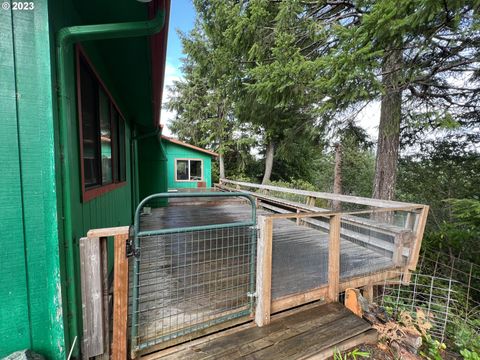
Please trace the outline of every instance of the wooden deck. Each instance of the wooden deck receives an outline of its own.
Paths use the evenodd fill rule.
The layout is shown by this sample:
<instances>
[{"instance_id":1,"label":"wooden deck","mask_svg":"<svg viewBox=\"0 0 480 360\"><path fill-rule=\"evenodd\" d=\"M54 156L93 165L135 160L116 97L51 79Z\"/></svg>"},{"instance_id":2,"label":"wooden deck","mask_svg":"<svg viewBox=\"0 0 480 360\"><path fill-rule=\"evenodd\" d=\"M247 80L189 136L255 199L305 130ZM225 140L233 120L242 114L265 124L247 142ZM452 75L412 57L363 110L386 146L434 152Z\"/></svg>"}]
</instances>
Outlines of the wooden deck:
<instances>
[{"instance_id":1,"label":"wooden deck","mask_svg":"<svg viewBox=\"0 0 480 360\"><path fill-rule=\"evenodd\" d=\"M334 348L347 349L372 336L372 331L357 319L352 318L337 304L338 294L348 288L364 288L367 294L372 294L372 286L388 281L410 281L410 272L416 266L428 212L427 206L229 181L223 181L236 187L232 189L220 184L221 190L248 193L256 197L259 227L256 248L251 223L243 223L251 217L249 204L236 198L220 202L217 194L187 202L182 194L171 200L168 208L145 208L140 223L141 230L175 229L161 234L140 232L137 238L141 246L135 248L135 257L126 258L125 243L131 229L127 226L89 230L81 243L102 244L92 256L82 256L82 278L93 271L103 283L108 284L110 274L106 266L98 266L98 260L109 257L106 238L114 237L113 333L111 351L114 359L127 359L127 343L129 339L132 358L155 352L174 357L181 351L192 358L309 358L322 359L331 354ZM101 346L88 356L110 353L108 339L102 342L96 333L111 334L109 295L104 285L103 298L97 295L102 288L82 287L82 298L92 300L85 303L84 316L94 313L107 315L97 321L84 321L84 341L95 341ZM314 206L320 200L338 200L368 208L358 211L334 212ZM304 201L298 203L275 197L278 192L304 196ZM203 229L180 229L192 226L237 223L242 221L242 226L207 227ZM320 310L314 301L331 303ZM132 339L127 328L133 324ZM155 200L152 206L161 204Z\"/></svg>"},{"instance_id":2,"label":"wooden deck","mask_svg":"<svg viewBox=\"0 0 480 360\"><path fill-rule=\"evenodd\" d=\"M294 221L281 219L274 222L273 235L272 284L272 298L276 299L291 294L307 291L327 284L328 250L328 233L304 226L298 226ZM222 204L216 200L215 205L201 206L199 202L192 205L174 206L152 209L151 215L143 216L141 226L142 230L173 228L244 221L248 220L251 215L250 206L244 203ZM340 279L345 279L376 272L394 267L391 257L342 238L341 242L340 271ZM257 210L258 215L271 214L264 210ZM209 244L206 242L199 247L207 251ZM203 204L209 203L207 198Z\"/></svg>"},{"instance_id":3,"label":"wooden deck","mask_svg":"<svg viewBox=\"0 0 480 360\"><path fill-rule=\"evenodd\" d=\"M160 359L164 360L239 359L260 359L264 360L297 359L325 359L332 355L335 350L343 351L363 343L370 343L376 341L376 333L367 322L356 316L342 305L334 303L324 305L306 306L284 315L273 317L271 323L264 327L252 327L251 324L217 334L158 353L146 356L145 360Z\"/></svg>"}]
</instances>

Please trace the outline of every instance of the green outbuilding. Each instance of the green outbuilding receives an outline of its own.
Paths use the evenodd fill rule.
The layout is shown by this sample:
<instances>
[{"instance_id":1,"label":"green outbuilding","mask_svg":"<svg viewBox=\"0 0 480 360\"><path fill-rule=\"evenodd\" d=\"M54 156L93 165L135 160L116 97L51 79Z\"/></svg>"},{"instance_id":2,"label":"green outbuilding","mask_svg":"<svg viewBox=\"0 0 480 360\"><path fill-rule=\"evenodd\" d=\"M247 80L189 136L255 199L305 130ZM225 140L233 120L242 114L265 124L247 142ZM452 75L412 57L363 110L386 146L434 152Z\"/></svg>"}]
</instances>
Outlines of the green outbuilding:
<instances>
[{"instance_id":1,"label":"green outbuilding","mask_svg":"<svg viewBox=\"0 0 480 360\"><path fill-rule=\"evenodd\" d=\"M168 187L169 191L190 188L212 188L212 160L218 157L218 153L189 144L167 136L162 136L162 143L164 146L167 159L168 179Z\"/></svg>"},{"instance_id":2,"label":"green outbuilding","mask_svg":"<svg viewBox=\"0 0 480 360\"><path fill-rule=\"evenodd\" d=\"M0 162L2 169L0 180L0 233L2 248L0 255L0 358L20 349L31 349L49 359L66 359L71 350L72 359L80 358L83 344L79 241L90 229L132 224L135 209L141 198L150 194L167 191L167 161L162 144L160 119L170 0L38 0L27 2L3 0L0 15Z\"/></svg>"}]
</instances>

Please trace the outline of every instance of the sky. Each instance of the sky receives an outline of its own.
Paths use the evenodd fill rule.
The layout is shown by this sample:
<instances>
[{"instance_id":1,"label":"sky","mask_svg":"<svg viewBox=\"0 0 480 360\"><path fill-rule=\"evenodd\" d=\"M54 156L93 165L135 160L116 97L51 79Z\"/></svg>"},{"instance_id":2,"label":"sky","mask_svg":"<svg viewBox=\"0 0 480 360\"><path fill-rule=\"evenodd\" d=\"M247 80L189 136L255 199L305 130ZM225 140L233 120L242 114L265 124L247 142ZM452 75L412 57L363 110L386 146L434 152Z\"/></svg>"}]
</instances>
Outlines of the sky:
<instances>
[{"instance_id":1,"label":"sky","mask_svg":"<svg viewBox=\"0 0 480 360\"><path fill-rule=\"evenodd\" d=\"M163 95L163 104L164 106L169 97L169 92L168 88L173 82L181 77L181 58L183 57L182 50L182 45L178 34L178 30L187 34L193 27L195 19L195 10L191 0L172 0L171 4L169 24L169 30L167 44L167 58L165 72L165 77ZM162 108L161 121L164 126L163 131L164 135L170 136L171 132L168 128L169 121L172 119L174 114Z\"/></svg>"},{"instance_id":2,"label":"sky","mask_svg":"<svg viewBox=\"0 0 480 360\"><path fill-rule=\"evenodd\" d=\"M171 132L168 127L170 121L173 117L174 113L168 111L163 108L169 97L170 93L168 87L176 80L180 79L182 75L181 68L181 58L183 57L181 40L178 35L178 30L187 34L193 27L195 19L195 11L192 0L172 0L171 2L169 30L167 46L167 61L165 70L165 74L163 104L161 116L161 122L164 126L163 131L163 135L172 136ZM380 113L380 103L377 101L371 103L367 106L358 114L357 119L359 125L366 129L368 134L375 140L377 136Z\"/></svg>"}]
</instances>

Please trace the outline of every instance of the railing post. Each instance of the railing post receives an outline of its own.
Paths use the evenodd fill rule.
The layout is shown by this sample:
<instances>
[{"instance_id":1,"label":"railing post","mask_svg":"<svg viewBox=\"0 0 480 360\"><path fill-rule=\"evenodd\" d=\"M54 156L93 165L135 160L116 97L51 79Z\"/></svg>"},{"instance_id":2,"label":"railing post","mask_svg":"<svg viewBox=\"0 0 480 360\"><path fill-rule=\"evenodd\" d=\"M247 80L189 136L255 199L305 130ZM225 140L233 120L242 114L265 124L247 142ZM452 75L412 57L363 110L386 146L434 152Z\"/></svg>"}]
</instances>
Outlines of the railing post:
<instances>
[{"instance_id":1,"label":"railing post","mask_svg":"<svg viewBox=\"0 0 480 360\"><path fill-rule=\"evenodd\" d=\"M341 215L337 214L330 217L329 235L328 270L328 299L333 302L338 300L339 291L340 269L340 237Z\"/></svg>"},{"instance_id":2,"label":"railing post","mask_svg":"<svg viewBox=\"0 0 480 360\"><path fill-rule=\"evenodd\" d=\"M395 235L394 240L394 247L392 257L392 261L394 265L399 267L402 266L403 260L403 239L404 233L400 233Z\"/></svg>"},{"instance_id":3,"label":"railing post","mask_svg":"<svg viewBox=\"0 0 480 360\"><path fill-rule=\"evenodd\" d=\"M126 241L128 238L128 234L117 234L114 238L114 293L113 316L112 360L122 360L127 359L127 328L128 306L128 260L126 254Z\"/></svg>"},{"instance_id":4,"label":"railing post","mask_svg":"<svg viewBox=\"0 0 480 360\"><path fill-rule=\"evenodd\" d=\"M273 226L272 218L264 216L259 216L258 220L260 237L257 243L257 262L256 285L257 300L255 314L255 323L260 327L270 323L271 305L271 282L272 260L272 248Z\"/></svg>"},{"instance_id":5,"label":"railing post","mask_svg":"<svg viewBox=\"0 0 480 360\"><path fill-rule=\"evenodd\" d=\"M306 205L314 207L316 203L316 198L312 196L307 196L306 201Z\"/></svg>"},{"instance_id":6,"label":"railing post","mask_svg":"<svg viewBox=\"0 0 480 360\"><path fill-rule=\"evenodd\" d=\"M420 213L420 217L417 224L416 229L414 229L415 233L415 237L412 246L410 250L408 265L409 270L415 270L418 260L420 251L421 241L423 237L424 232L428 215L429 206L424 205Z\"/></svg>"}]
</instances>

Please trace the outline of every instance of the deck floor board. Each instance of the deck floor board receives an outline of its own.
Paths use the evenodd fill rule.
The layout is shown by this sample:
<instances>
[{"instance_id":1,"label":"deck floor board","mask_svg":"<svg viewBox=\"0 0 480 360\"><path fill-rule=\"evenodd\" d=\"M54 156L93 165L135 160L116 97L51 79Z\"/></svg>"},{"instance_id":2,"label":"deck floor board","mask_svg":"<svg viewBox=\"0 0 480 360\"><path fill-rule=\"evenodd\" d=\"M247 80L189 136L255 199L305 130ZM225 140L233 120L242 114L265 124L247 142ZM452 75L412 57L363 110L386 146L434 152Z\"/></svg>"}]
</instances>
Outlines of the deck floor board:
<instances>
[{"instance_id":1,"label":"deck floor board","mask_svg":"<svg viewBox=\"0 0 480 360\"><path fill-rule=\"evenodd\" d=\"M266 327L260 328L248 328L232 334L210 340L206 339L203 343L190 346L186 345L180 350L158 358L164 360L187 359L185 360L244 359L303 359L321 352L367 331L372 328L367 322L357 317L343 306L337 303L331 303L314 307L274 321Z\"/></svg>"}]
</instances>

